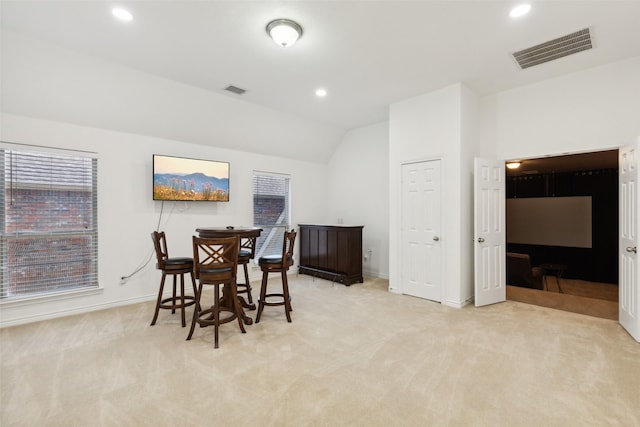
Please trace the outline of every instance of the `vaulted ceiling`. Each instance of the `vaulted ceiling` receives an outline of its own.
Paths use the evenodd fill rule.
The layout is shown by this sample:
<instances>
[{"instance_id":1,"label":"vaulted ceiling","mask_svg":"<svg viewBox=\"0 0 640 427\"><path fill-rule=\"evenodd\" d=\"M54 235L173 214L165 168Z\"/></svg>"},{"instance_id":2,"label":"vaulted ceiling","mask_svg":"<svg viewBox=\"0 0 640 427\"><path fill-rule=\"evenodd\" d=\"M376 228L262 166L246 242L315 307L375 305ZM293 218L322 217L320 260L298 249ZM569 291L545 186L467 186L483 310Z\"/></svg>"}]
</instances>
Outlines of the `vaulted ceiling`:
<instances>
[{"instance_id":1,"label":"vaulted ceiling","mask_svg":"<svg viewBox=\"0 0 640 427\"><path fill-rule=\"evenodd\" d=\"M217 96L227 97L313 122L325 127L342 131L386 120L389 104L462 81L480 95L488 94L640 55L640 1L534 1L529 15L516 19L508 17L513 1L123 1L118 4L129 9L135 18L130 22L117 22L111 14L112 1L18 1L2 0L0 7L2 29L90 56L207 91ZM593 37L593 49L524 70L519 69L511 53L564 35L588 27ZM305 30L297 44L288 48L279 47L266 35L265 24L276 18L294 19ZM224 90L230 84L246 89L246 94L238 95ZM327 96L319 99L313 92L320 87L327 89Z\"/></svg>"}]
</instances>

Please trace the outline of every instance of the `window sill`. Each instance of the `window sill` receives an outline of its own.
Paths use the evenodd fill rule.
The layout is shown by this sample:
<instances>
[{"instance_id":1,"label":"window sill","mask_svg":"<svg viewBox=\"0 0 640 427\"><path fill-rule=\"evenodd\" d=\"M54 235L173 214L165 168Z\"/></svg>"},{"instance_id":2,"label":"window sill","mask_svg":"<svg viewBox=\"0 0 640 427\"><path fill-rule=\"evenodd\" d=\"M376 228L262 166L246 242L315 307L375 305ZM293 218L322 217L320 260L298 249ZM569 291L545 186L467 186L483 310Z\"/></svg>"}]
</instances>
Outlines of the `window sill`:
<instances>
[{"instance_id":1,"label":"window sill","mask_svg":"<svg viewBox=\"0 0 640 427\"><path fill-rule=\"evenodd\" d=\"M39 295L35 296L18 298L13 298L9 300L0 300L0 307L23 306L34 304L39 304L44 302L62 300L74 298L81 296L85 296L99 294L104 292L104 287L98 287L96 288L87 288L67 291L56 293Z\"/></svg>"}]
</instances>

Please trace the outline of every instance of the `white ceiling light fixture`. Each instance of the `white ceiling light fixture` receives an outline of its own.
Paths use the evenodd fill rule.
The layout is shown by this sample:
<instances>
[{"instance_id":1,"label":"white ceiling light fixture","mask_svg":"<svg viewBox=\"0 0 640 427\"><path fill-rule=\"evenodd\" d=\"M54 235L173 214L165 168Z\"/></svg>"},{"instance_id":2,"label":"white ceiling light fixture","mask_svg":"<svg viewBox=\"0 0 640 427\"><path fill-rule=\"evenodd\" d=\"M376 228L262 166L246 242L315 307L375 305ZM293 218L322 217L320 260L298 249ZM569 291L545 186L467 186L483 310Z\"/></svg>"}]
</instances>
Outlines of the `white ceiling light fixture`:
<instances>
[{"instance_id":1,"label":"white ceiling light fixture","mask_svg":"<svg viewBox=\"0 0 640 427\"><path fill-rule=\"evenodd\" d=\"M506 166L507 168L512 170L517 169L521 166L521 162L517 161L513 162L510 162L506 163Z\"/></svg>"},{"instance_id":2,"label":"white ceiling light fixture","mask_svg":"<svg viewBox=\"0 0 640 427\"><path fill-rule=\"evenodd\" d=\"M322 88L318 88L315 92L316 96L319 97L324 97L328 94L327 93L326 89Z\"/></svg>"},{"instance_id":3,"label":"white ceiling light fixture","mask_svg":"<svg viewBox=\"0 0 640 427\"><path fill-rule=\"evenodd\" d=\"M121 8L117 7L119 8L113 8L112 10L112 14L118 19L122 21L128 22L133 20L133 16L128 10Z\"/></svg>"},{"instance_id":4,"label":"white ceiling light fixture","mask_svg":"<svg viewBox=\"0 0 640 427\"><path fill-rule=\"evenodd\" d=\"M512 8L510 12L510 16L513 18L518 18L523 16L529 13L531 9L531 5L524 3L526 4L521 4Z\"/></svg>"},{"instance_id":5,"label":"white ceiling light fixture","mask_svg":"<svg viewBox=\"0 0 640 427\"><path fill-rule=\"evenodd\" d=\"M268 23L265 30L274 41L274 42L283 47L290 47L302 36L303 32L302 27L294 21L287 19L277 19Z\"/></svg>"}]
</instances>

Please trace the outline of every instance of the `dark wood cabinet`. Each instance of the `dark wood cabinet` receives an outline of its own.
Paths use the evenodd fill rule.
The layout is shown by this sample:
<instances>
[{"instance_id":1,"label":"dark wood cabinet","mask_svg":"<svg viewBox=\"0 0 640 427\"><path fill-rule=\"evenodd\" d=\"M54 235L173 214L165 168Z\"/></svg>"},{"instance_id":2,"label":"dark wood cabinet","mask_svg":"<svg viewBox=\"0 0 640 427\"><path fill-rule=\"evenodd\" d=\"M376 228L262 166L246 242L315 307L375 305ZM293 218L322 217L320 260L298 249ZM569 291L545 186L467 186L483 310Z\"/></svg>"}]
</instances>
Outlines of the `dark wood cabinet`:
<instances>
[{"instance_id":1,"label":"dark wood cabinet","mask_svg":"<svg viewBox=\"0 0 640 427\"><path fill-rule=\"evenodd\" d=\"M362 266L362 226L332 225L318 225L300 224L299 238L300 246L299 274L306 274L341 283L347 286L357 282L363 283Z\"/></svg>"}]
</instances>

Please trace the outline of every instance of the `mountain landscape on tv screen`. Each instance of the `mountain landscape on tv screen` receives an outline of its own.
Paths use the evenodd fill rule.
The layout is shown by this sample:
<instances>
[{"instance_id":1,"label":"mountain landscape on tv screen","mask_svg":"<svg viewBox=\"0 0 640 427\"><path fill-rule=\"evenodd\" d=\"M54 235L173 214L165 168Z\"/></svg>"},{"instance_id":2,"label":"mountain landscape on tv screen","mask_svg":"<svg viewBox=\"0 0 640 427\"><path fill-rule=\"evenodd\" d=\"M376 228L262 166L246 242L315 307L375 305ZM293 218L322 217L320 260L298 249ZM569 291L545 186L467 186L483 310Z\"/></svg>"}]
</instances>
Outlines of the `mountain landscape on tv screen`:
<instances>
[{"instance_id":1,"label":"mountain landscape on tv screen","mask_svg":"<svg viewBox=\"0 0 640 427\"><path fill-rule=\"evenodd\" d=\"M154 174L153 182L154 200L177 200L228 201L229 191L229 178L222 178L210 177L200 172L184 175L168 173L160 174Z\"/></svg>"}]
</instances>

